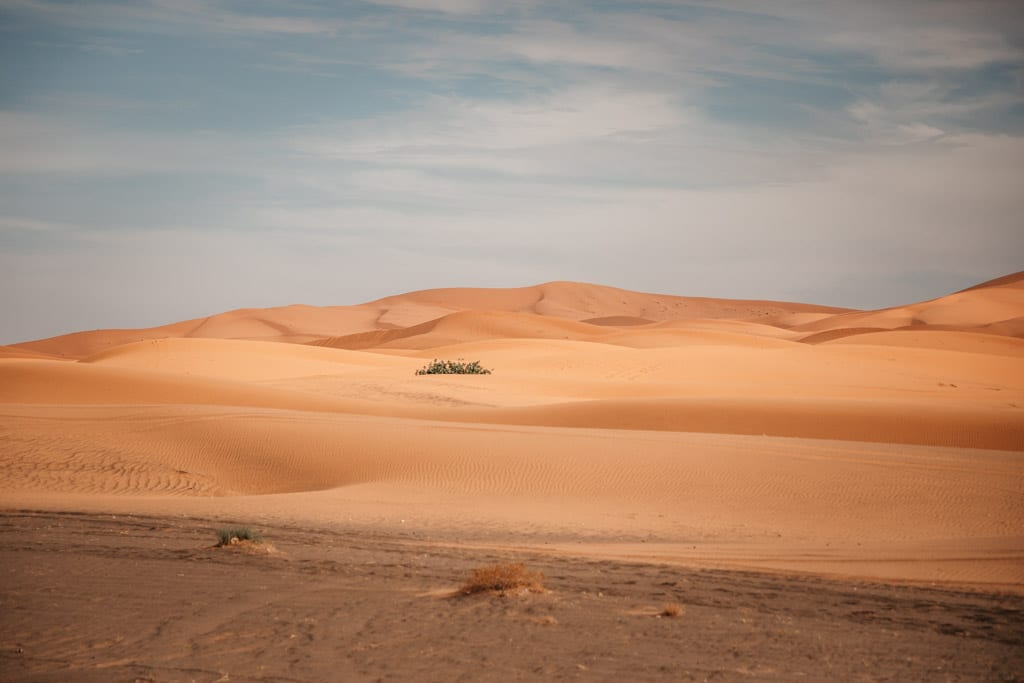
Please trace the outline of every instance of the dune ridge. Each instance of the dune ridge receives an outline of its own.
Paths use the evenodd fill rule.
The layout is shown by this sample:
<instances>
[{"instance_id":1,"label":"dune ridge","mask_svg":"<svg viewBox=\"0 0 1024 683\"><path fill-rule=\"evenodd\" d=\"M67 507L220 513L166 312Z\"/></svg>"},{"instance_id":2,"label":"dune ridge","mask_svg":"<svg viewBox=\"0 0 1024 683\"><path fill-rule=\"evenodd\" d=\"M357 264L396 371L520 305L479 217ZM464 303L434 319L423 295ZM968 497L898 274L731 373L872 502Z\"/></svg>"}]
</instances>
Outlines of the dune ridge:
<instances>
[{"instance_id":1,"label":"dune ridge","mask_svg":"<svg viewBox=\"0 0 1024 683\"><path fill-rule=\"evenodd\" d=\"M358 305L321 307L298 305L260 309L242 309L146 329L118 329L87 331L10 345L15 348L75 359L84 358L106 349L128 343L172 337L274 340L298 343L409 328L441 319L451 314L469 311L483 311L532 314L554 319L581 320L592 318L637 318L661 321L684 318L768 317L805 312L825 315L846 310L832 307L769 301L712 299L643 293L583 283L555 282L542 285L519 288L462 288L426 290L388 297Z\"/></svg>"},{"instance_id":2,"label":"dune ridge","mask_svg":"<svg viewBox=\"0 0 1024 683\"><path fill-rule=\"evenodd\" d=\"M1019 316L1024 289L1024 276L1017 272L928 302L873 311L858 311L818 305L759 300L731 300L644 293L584 283L554 282L523 288L454 288L425 290L392 296L357 305L321 307L298 305L261 309L243 309L145 329L116 329L87 331L9 345L5 354L33 352L69 359L81 359L110 348L128 343L174 337L240 339L310 343L341 348L367 349L431 331L427 324L443 325L448 316L469 311L529 314L551 319L570 320L601 327L622 327L703 319L753 323L803 334L806 341L816 344L821 333L852 334L854 329L932 329L969 330L1005 336L1024 337L1024 316Z\"/></svg>"},{"instance_id":3,"label":"dune ridge","mask_svg":"<svg viewBox=\"0 0 1024 683\"><path fill-rule=\"evenodd\" d=\"M1021 331L1016 322L1024 305L1024 275L1017 273L958 292L924 302L872 311L845 312L793 326L793 329L805 332L819 332L860 328L873 329L907 330L936 329L967 331L981 331L1018 337ZM1003 323L1010 323L1005 329L998 327Z\"/></svg>"}]
</instances>

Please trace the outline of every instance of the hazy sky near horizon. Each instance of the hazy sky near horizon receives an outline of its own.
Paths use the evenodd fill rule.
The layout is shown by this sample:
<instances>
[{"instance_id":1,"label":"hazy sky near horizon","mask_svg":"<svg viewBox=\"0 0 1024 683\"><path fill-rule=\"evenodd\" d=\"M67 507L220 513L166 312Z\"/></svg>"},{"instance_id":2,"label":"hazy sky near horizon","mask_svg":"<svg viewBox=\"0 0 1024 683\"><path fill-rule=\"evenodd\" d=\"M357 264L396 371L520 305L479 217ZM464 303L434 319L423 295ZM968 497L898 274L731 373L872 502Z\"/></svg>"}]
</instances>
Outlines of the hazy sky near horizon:
<instances>
[{"instance_id":1,"label":"hazy sky near horizon","mask_svg":"<svg viewBox=\"0 0 1024 683\"><path fill-rule=\"evenodd\" d=\"M935 297L1024 267L1024 7L1016 1L638 1L367 0L362 2L186 0L0 0L0 344L84 329L150 326L246 306L350 304L415 289L451 286L521 286L553 280L576 280L681 295L779 299L867 308Z\"/></svg>"}]
</instances>

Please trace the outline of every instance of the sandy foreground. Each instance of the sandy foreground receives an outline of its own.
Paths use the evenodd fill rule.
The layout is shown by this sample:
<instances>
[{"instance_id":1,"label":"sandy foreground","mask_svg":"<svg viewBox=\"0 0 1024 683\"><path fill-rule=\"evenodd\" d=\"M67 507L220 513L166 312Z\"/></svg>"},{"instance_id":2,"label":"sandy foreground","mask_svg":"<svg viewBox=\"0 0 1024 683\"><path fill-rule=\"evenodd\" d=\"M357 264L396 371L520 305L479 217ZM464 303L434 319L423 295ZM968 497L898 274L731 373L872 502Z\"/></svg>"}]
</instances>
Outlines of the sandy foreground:
<instances>
[{"instance_id":1,"label":"sandy foreground","mask_svg":"<svg viewBox=\"0 0 1024 683\"><path fill-rule=\"evenodd\" d=\"M519 678L650 679L1016 679L1024 673L1024 275L1018 274L935 300L881 311L850 311L799 304L669 297L568 282L511 290L431 290L349 307L242 310L151 329L86 332L0 348L0 561L5 580L0 599L0 672L4 680L506 680ZM546 573L548 593L500 597L451 595L474 565L518 559ZM213 549L214 529L234 522L262 530L274 553ZM480 360L492 375L415 376L433 358ZM666 601L686 607L676 619L657 616Z\"/></svg>"}]
</instances>

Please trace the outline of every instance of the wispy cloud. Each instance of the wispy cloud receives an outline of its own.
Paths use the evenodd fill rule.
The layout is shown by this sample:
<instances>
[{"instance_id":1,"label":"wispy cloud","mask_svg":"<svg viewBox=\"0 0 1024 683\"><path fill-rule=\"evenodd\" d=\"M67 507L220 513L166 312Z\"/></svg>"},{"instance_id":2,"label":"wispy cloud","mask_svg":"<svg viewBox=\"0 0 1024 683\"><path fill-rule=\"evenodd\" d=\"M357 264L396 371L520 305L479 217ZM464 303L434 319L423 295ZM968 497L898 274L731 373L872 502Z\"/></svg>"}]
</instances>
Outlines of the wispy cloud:
<instances>
[{"instance_id":1,"label":"wispy cloud","mask_svg":"<svg viewBox=\"0 0 1024 683\"><path fill-rule=\"evenodd\" d=\"M66 232L71 226L66 224L19 217L5 216L0 216L0 234L5 233L35 233L58 232Z\"/></svg>"},{"instance_id":2,"label":"wispy cloud","mask_svg":"<svg viewBox=\"0 0 1024 683\"><path fill-rule=\"evenodd\" d=\"M62 117L38 115L20 112L0 111L0 174L46 174L50 173L104 176L141 173L199 172L241 172L253 168L265 150L259 145L224 132L188 133L163 132L158 134L145 131L118 131L79 125Z\"/></svg>"},{"instance_id":3,"label":"wispy cloud","mask_svg":"<svg viewBox=\"0 0 1024 683\"><path fill-rule=\"evenodd\" d=\"M476 14L500 5L492 0L367 0L373 4L382 6L416 10L457 14Z\"/></svg>"},{"instance_id":4,"label":"wispy cloud","mask_svg":"<svg viewBox=\"0 0 1024 683\"><path fill-rule=\"evenodd\" d=\"M454 167L520 173L542 173L547 161L544 156L556 148L571 148L577 145L602 145L638 139L683 124L682 114L669 97L662 94L581 88L525 100L503 101L485 101L447 98L430 101L427 107L400 114L356 122L296 128L291 138L293 148L305 154L343 160L432 168Z\"/></svg>"},{"instance_id":5,"label":"wispy cloud","mask_svg":"<svg viewBox=\"0 0 1024 683\"><path fill-rule=\"evenodd\" d=\"M314 35L333 33L346 23L343 19L318 16L308 17L290 15L287 4L280 4L278 13L258 13L236 9L230 4L221 0L143 0L139 2L116 2L100 0L88 0L71 4L54 0L4 0L0 8L32 13L65 25L97 29L131 31L146 33L171 33L187 30L221 33Z\"/></svg>"}]
</instances>

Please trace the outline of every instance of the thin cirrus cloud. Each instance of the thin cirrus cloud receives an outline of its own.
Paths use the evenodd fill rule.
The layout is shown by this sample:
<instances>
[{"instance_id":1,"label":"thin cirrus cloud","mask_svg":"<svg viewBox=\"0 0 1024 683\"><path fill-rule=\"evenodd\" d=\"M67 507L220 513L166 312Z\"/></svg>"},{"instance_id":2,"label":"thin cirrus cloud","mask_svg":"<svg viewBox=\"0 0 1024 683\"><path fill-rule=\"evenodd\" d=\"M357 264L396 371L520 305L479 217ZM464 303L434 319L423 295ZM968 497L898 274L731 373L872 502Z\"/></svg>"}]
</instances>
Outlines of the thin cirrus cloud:
<instances>
[{"instance_id":1,"label":"thin cirrus cloud","mask_svg":"<svg viewBox=\"0 0 1024 683\"><path fill-rule=\"evenodd\" d=\"M0 284L20 297L0 325L0 344L84 328L151 325L243 306L352 303L407 290L439 286L511 286L568 278L678 294L791 299L870 308L938 295L1021 267L1019 178L1024 159L1024 31L1012 2L698 2L664 0L646 3L564 2L499 3L488 0L379 0L343 3L209 0L122 2L0 0L4 34L0 55L12 67L0 75Z\"/></svg>"},{"instance_id":2,"label":"thin cirrus cloud","mask_svg":"<svg viewBox=\"0 0 1024 683\"><path fill-rule=\"evenodd\" d=\"M620 139L651 134L681 125L682 114L669 98L659 93L628 92L601 88L564 91L552 96L525 98L511 102L483 102L462 98L442 98L414 111L339 125L311 126L295 130L288 143L296 150L308 155L373 164L440 169L451 167L523 174L543 174L558 169L544 157L551 150L611 144Z\"/></svg>"}]
</instances>

